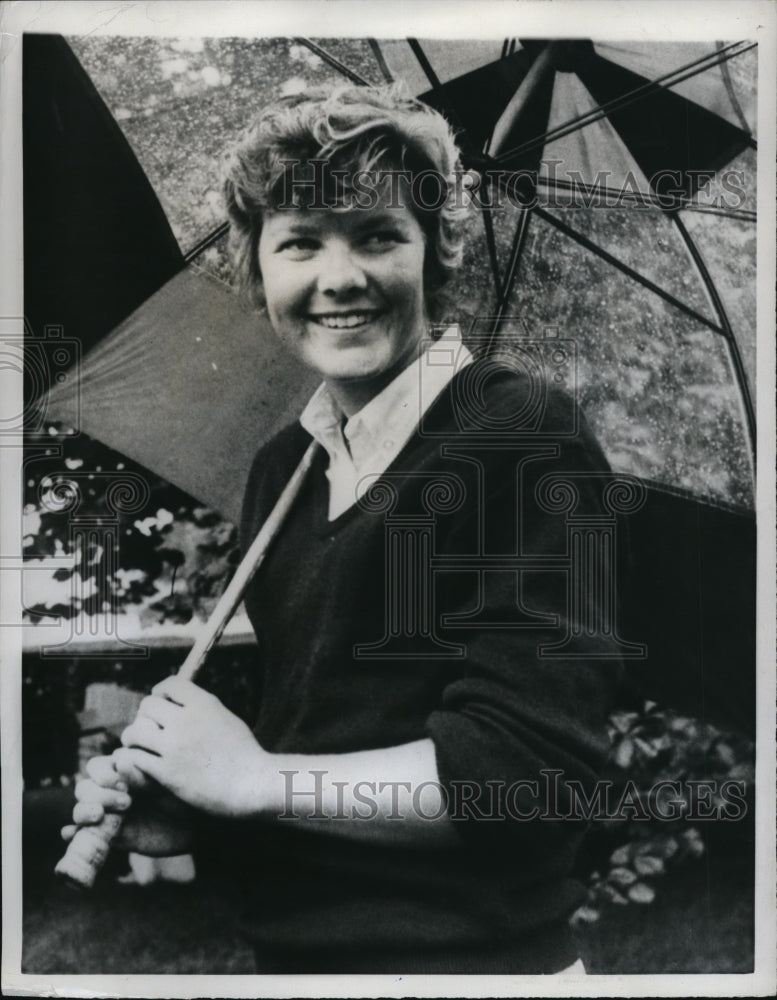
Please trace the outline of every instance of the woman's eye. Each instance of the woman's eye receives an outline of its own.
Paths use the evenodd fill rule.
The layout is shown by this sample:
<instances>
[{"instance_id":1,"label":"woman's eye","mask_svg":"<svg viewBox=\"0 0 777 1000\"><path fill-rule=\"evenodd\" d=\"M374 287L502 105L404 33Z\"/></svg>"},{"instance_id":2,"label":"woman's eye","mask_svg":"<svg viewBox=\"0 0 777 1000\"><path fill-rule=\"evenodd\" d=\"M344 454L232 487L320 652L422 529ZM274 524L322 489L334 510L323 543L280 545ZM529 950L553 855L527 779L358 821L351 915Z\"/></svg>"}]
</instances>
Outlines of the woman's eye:
<instances>
[{"instance_id":1,"label":"woman's eye","mask_svg":"<svg viewBox=\"0 0 777 1000\"><path fill-rule=\"evenodd\" d=\"M319 245L315 239L308 237L298 237L296 238L287 240L283 242L279 248L279 251L293 255L300 255L314 252Z\"/></svg>"},{"instance_id":2,"label":"woman's eye","mask_svg":"<svg viewBox=\"0 0 777 1000\"><path fill-rule=\"evenodd\" d=\"M390 230L381 230L368 234L365 239L365 243L368 247L379 248L386 248L400 242L399 234Z\"/></svg>"}]
</instances>

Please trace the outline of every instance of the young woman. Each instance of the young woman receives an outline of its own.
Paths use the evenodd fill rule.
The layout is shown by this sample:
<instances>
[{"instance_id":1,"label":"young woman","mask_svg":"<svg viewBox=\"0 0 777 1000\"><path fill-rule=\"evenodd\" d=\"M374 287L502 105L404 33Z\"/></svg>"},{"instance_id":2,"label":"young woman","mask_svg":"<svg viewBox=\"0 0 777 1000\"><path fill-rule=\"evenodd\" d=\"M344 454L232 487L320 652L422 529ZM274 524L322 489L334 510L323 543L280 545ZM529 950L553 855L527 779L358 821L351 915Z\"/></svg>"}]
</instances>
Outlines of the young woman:
<instances>
[{"instance_id":1,"label":"young woman","mask_svg":"<svg viewBox=\"0 0 777 1000\"><path fill-rule=\"evenodd\" d=\"M254 944L259 972L556 973L578 959L567 921L581 894L570 874L583 825L570 806L575 788L588 796L606 749L605 724L614 657L568 625L565 514L552 495L561 483L576 491L578 510L595 515L606 461L571 400L508 363L474 360L453 327L439 328L442 294L462 255L462 174L452 133L441 115L391 89L346 87L288 98L261 113L230 159L226 191L239 273L252 298L265 308L280 341L323 378L300 419L259 451L249 477L241 528L247 547L312 438L321 445L306 482L245 601L258 638L257 678L262 694L260 715L248 725L202 689L173 677L156 686L112 758L96 758L77 791L74 825L99 822L105 810L126 811L122 844L140 853L171 854L194 848L202 857L231 857L246 888L245 928ZM587 593L575 614L597 613L595 593ZM574 631L576 644L569 657L553 649Z\"/></svg>"}]
</instances>

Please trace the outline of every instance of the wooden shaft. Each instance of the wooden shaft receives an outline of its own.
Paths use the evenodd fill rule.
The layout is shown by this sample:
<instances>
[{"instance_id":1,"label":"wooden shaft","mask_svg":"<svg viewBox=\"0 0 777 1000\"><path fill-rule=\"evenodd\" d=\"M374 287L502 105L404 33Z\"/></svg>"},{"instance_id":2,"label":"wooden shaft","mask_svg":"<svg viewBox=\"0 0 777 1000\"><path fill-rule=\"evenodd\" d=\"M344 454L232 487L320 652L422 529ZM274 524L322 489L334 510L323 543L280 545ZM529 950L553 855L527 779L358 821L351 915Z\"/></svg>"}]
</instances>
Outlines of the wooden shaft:
<instances>
[{"instance_id":1,"label":"wooden shaft","mask_svg":"<svg viewBox=\"0 0 777 1000\"><path fill-rule=\"evenodd\" d=\"M246 588L261 564L297 496L317 450L317 445L312 442L251 545L213 611L200 636L196 641L178 672L184 679L193 680L219 638L242 599ZM54 872L74 888L87 889L91 888L108 855L111 843L121 829L122 816L115 813L106 813L101 823L79 828Z\"/></svg>"}]
</instances>

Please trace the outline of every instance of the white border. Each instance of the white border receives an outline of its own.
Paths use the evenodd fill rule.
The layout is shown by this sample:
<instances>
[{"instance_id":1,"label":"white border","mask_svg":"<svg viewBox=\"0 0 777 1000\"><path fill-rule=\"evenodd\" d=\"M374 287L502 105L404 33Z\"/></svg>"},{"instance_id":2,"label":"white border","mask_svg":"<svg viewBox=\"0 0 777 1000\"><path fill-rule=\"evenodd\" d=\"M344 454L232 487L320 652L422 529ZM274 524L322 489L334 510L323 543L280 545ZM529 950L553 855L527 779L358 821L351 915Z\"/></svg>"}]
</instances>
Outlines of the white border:
<instances>
[{"instance_id":1,"label":"white border","mask_svg":"<svg viewBox=\"0 0 777 1000\"><path fill-rule=\"evenodd\" d=\"M223 1L218 3L7 2L0 5L0 215L0 317L21 316L21 31L42 31L74 34L249 35L365 36L398 37L485 38L519 36L678 41L752 38L759 42L758 311L758 382L759 470L756 495L759 531L758 596L758 786L755 974L746 975L593 976L557 979L551 977L349 976L59 976L54 980L20 973L21 811L20 721L13 707L19 704L21 629L4 629L2 645L3 873L3 914L2 991L7 995L194 997L409 996L769 996L777 991L777 925L775 916L774 669L775 631L774 371L775 261L775 67L777 63L777 5L767 1L731 3L727 0L647 0L555 0L548 2L429 0L412 4L398 0L257 0L250 2ZM1 562L0 620L7 622L19 612L9 568L18 549L21 512L19 449L0 446L0 481L3 485L0 548L7 562ZM21 399L21 389L0 372L0 390Z\"/></svg>"}]
</instances>

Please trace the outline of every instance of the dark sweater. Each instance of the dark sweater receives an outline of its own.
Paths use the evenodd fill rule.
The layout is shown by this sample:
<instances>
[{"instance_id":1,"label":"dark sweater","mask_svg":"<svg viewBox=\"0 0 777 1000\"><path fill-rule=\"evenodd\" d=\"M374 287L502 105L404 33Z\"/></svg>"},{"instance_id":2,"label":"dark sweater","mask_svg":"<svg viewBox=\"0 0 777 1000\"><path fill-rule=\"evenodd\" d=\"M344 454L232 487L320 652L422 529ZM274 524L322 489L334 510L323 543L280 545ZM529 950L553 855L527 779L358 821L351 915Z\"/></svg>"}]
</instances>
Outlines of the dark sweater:
<instances>
[{"instance_id":1,"label":"dark sweater","mask_svg":"<svg viewBox=\"0 0 777 1000\"><path fill-rule=\"evenodd\" d=\"M328 522L327 454L322 451L245 601L258 636L261 709L253 729L267 751L324 754L388 747L431 736L441 782L453 802L460 802L462 781L475 799L453 816L461 847L438 851L378 846L326 834L326 823L244 824L231 842L239 856L248 898L245 925L256 947L259 972L548 973L563 969L578 957L566 921L581 899L581 888L570 876L582 825L572 820L515 818L544 802L524 787L508 808L503 796L515 780L542 780L542 770L561 771L548 805L563 812L566 780L577 779L588 791L606 751L605 725L614 660L540 658L537 645L565 636L565 573L505 570L480 574L471 568L443 567L435 575L433 615L435 642L409 634L396 636L377 659L354 655L355 646L374 649L387 632L387 513L368 511L369 499ZM484 437L462 414L463 372L440 395L380 482L394 487L396 504L388 516L414 518L422 533L429 530L429 483L442 480L460 494L457 508L433 515L434 556L513 554L563 556L567 548L566 516L541 509L534 492L545 473L573 473L583 514L601 511L596 476L608 471L601 450L582 420L578 433L567 434L572 404L566 397L550 391L540 427L510 444L504 429L528 392L524 379L507 371L485 381L483 402L497 433ZM295 424L259 451L249 476L242 526L243 547L249 544L311 439ZM443 616L477 612L469 627L446 625ZM465 648L465 655L445 655L442 642ZM303 774L295 788L311 788L313 779Z\"/></svg>"}]
</instances>

